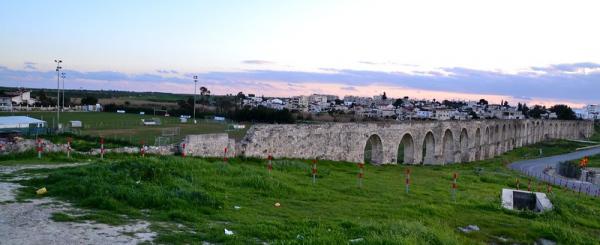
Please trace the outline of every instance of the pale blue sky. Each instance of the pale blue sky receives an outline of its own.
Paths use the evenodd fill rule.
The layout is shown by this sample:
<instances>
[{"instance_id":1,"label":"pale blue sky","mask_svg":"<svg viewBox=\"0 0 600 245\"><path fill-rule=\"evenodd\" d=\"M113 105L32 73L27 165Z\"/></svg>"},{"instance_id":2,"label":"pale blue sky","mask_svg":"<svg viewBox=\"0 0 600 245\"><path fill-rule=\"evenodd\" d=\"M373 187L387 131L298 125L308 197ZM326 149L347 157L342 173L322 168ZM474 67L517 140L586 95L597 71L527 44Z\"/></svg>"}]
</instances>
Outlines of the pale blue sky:
<instances>
[{"instance_id":1,"label":"pale blue sky","mask_svg":"<svg viewBox=\"0 0 600 245\"><path fill-rule=\"evenodd\" d=\"M50 87L52 82L46 73L52 71L54 58L63 58L65 70L72 72L70 87L98 88L104 86L135 90L162 90L174 92L189 92L188 77L197 73L218 93L235 93L240 90L276 95L308 94L313 92L348 93L371 95L387 90L394 95L454 97L489 96L495 99L523 100L528 99L533 102L566 102L574 104L598 102L597 96L587 95L587 91L599 91L600 37L593 24L600 23L600 2L583 0L567 1L480 1L472 0L438 1L431 0L415 1L352 0L344 1L150 1L70 1L20 0L0 2L0 85ZM515 80L527 87L542 86L544 90L523 92L513 88ZM580 88L573 88L573 94L560 93L571 85L560 81L579 81ZM359 81L347 74L361 74ZM563 90L547 88L550 83ZM95 74L92 78L78 74ZM561 70L565 66L578 69Z\"/></svg>"}]
</instances>

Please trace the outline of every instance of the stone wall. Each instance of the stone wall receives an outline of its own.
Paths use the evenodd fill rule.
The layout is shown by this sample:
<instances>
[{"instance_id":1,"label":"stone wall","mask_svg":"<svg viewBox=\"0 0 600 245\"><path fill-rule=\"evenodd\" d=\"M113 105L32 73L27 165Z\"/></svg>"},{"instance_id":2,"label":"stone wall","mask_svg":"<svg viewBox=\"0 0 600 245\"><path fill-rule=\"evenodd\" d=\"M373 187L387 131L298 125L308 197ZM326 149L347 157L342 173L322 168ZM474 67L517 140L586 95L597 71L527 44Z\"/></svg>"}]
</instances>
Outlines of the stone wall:
<instances>
[{"instance_id":1,"label":"stone wall","mask_svg":"<svg viewBox=\"0 0 600 245\"><path fill-rule=\"evenodd\" d=\"M442 164L473 161L491 158L514 148L539 142L548 139L578 139L590 137L593 132L593 123L588 121L533 120L471 120L467 121L409 121L391 124L359 123L296 124L276 125L259 124L252 127L238 146L238 155L263 158L269 155L279 158L298 158L307 159L318 158L339 161L364 162L366 141L374 142L370 161L376 164L400 163L409 164ZM398 160L399 147L402 153L402 159Z\"/></svg>"},{"instance_id":2,"label":"stone wall","mask_svg":"<svg viewBox=\"0 0 600 245\"><path fill-rule=\"evenodd\" d=\"M179 145L180 152L185 152L186 155L191 156L214 157L225 157L223 156L232 157L235 155L235 139L229 139L228 134L221 133L219 134L209 134L191 135L187 135ZM227 155L225 155L225 148L227 148Z\"/></svg>"}]
</instances>

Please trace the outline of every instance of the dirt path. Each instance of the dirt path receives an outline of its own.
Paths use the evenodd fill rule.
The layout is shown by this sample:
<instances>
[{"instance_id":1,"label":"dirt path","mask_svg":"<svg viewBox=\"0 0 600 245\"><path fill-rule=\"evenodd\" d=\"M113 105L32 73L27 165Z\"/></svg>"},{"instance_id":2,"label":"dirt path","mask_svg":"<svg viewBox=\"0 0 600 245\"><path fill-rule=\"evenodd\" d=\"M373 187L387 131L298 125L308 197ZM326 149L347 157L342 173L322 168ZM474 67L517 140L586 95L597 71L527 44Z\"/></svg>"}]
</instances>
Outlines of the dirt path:
<instances>
[{"instance_id":1,"label":"dirt path","mask_svg":"<svg viewBox=\"0 0 600 245\"><path fill-rule=\"evenodd\" d=\"M142 221L120 226L113 226L90 222L55 222L50 219L51 215L56 212L75 213L82 213L86 211L72 207L67 203L57 201L49 197L31 200L33 201L25 203L15 202L15 191L23 186L11 181L32 177L18 171L25 169L70 167L82 164L57 164L55 165L32 165L0 166L0 174L14 174L8 178L0 178L0 244L85 244L135 244L143 242L152 242L156 234L150 231L148 222Z\"/></svg>"}]
</instances>

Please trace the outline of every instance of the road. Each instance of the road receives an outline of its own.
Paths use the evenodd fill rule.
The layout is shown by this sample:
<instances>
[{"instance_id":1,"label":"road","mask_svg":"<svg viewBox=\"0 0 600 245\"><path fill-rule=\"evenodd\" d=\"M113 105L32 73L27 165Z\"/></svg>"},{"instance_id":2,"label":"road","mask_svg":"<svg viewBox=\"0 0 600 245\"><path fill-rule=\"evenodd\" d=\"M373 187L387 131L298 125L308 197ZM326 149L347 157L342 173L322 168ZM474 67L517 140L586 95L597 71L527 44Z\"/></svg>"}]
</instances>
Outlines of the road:
<instances>
[{"instance_id":1,"label":"road","mask_svg":"<svg viewBox=\"0 0 600 245\"><path fill-rule=\"evenodd\" d=\"M555 156L520 161L509 164L509 168L522 172L527 175L542 181L565 187L565 186L577 192L585 193L592 196L600 196L600 186L592 184L588 182L583 182L578 180L570 179L561 176L548 174L544 171L549 168L558 169L559 162L568 161L582 158L585 156L600 154L600 147L596 147L588 149Z\"/></svg>"}]
</instances>

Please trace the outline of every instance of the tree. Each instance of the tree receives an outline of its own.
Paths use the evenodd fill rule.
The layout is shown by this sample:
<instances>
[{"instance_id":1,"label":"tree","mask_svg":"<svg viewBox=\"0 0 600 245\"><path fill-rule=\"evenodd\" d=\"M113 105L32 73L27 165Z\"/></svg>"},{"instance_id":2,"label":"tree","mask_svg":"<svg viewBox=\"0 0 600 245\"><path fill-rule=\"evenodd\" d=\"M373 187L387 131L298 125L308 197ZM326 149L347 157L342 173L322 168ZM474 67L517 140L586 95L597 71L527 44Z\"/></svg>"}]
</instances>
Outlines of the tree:
<instances>
[{"instance_id":1,"label":"tree","mask_svg":"<svg viewBox=\"0 0 600 245\"><path fill-rule=\"evenodd\" d=\"M82 98L81 103L83 105L96 105L98 102L98 98L95 97L90 95L85 96L87 97Z\"/></svg>"},{"instance_id":2,"label":"tree","mask_svg":"<svg viewBox=\"0 0 600 245\"><path fill-rule=\"evenodd\" d=\"M548 110L551 112L557 113L556 114L558 119L563 120L574 120L576 119L576 115L574 111L568 106L563 104L558 104L553 106Z\"/></svg>"},{"instance_id":3,"label":"tree","mask_svg":"<svg viewBox=\"0 0 600 245\"><path fill-rule=\"evenodd\" d=\"M395 107L399 107L402 106L403 102L403 100L399 98L398 99L397 98L393 104Z\"/></svg>"},{"instance_id":4,"label":"tree","mask_svg":"<svg viewBox=\"0 0 600 245\"><path fill-rule=\"evenodd\" d=\"M385 91L384 91L382 96L382 100L387 100L387 96Z\"/></svg>"},{"instance_id":5,"label":"tree","mask_svg":"<svg viewBox=\"0 0 600 245\"><path fill-rule=\"evenodd\" d=\"M503 104L504 107L509 107L508 101L504 101Z\"/></svg>"},{"instance_id":6,"label":"tree","mask_svg":"<svg viewBox=\"0 0 600 245\"><path fill-rule=\"evenodd\" d=\"M524 116L528 116L530 108L529 110L528 106L524 103L522 106L521 112L522 112Z\"/></svg>"},{"instance_id":7,"label":"tree","mask_svg":"<svg viewBox=\"0 0 600 245\"><path fill-rule=\"evenodd\" d=\"M483 105L488 105L488 101L484 99L480 99L478 104Z\"/></svg>"},{"instance_id":8,"label":"tree","mask_svg":"<svg viewBox=\"0 0 600 245\"><path fill-rule=\"evenodd\" d=\"M546 113L546 111L545 107L539 105L535 105L528 113L529 117L537 119L540 119L542 114Z\"/></svg>"}]
</instances>

